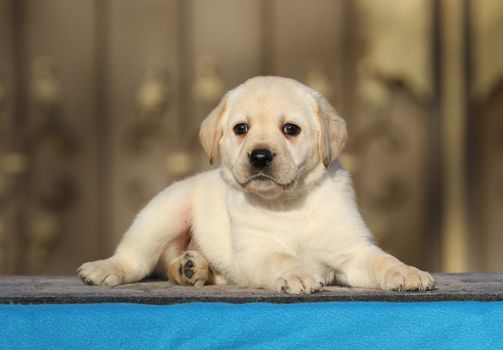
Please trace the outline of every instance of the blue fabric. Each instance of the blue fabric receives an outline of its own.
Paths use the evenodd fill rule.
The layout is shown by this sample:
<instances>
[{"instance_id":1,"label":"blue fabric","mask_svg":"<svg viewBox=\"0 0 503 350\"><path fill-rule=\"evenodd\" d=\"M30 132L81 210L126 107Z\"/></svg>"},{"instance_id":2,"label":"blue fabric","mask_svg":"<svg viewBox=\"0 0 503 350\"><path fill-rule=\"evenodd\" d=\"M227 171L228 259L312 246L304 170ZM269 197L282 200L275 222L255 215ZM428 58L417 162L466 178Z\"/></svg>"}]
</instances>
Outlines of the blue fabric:
<instances>
[{"instance_id":1,"label":"blue fabric","mask_svg":"<svg viewBox=\"0 0 503 350\"><path fill-rule=\"evenodd\" d=\"M322 303L279 305L265 303L236 305L223 303L200 303L159 306L131 304L27 305L0 305L0 349L241 349L322 349L326 348L359 349L419 348L424 349L503 349L503 302L440 302L418 303L352 302L330 302Z\"/></svg>"}]
</instances>

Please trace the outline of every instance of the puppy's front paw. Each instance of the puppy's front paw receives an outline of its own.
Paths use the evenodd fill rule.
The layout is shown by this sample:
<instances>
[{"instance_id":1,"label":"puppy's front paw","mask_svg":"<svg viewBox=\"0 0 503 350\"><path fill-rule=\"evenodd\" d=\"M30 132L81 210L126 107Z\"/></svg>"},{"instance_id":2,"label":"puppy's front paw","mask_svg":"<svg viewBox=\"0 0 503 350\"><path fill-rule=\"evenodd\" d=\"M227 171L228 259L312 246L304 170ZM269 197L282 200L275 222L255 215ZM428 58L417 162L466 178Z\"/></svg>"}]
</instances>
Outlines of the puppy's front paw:
<instances>
[{"instance_id":1,"label":"puppy's front paw","mask_svg":"<svg viewBox=\"0 0 503 350\"><path fill-rule=\"evenodd\" d=\"M111 259L104 260L99 260L97 261L84 263L83 265L78 268L77 273L83 282L90 285L95 285L114 286L120 284L124 282L124 274L123 269L118 265L121 265Z\"/></svg>"},{"instance_id":2,"label":"puppy's front paw","mask_svg":"<svg viewBox=\"0 0 503 350\"><path fill-rule=\"evenodd\" d=\"M414 267L403 264L399 264L387 270L383 277L381 284L382 289L400 291L405 291L432 290L435 286L435 282L431 275Z\"/></svg>"},{"instance_id":3,"label":"puppy's front paw","mask_svg":"<svg viewBox=\"0 0 503 350\"><path fill-rule=\"evenodd\" d=\"M199 253L195 251L187 251L187 252L170 263L168 269L168 275L170 279L180 285L193 285L199 287L204 285L208 281L210 274L209 266L207 260Z\"/></svg>"},{"instance_id":4,"label":"puppy's front paw","mask_svg":"<svg viewBox=\"0 0 503 350\"><path fill-rule=\"evenodd\" d=\"M309 294L318 291L322 286L323 288L323 283L321 279L311 277L301 272L294 272L286 275L277 279L274 286L275 290L285 293L294 294Z\"/></svg>"}]
</instances>

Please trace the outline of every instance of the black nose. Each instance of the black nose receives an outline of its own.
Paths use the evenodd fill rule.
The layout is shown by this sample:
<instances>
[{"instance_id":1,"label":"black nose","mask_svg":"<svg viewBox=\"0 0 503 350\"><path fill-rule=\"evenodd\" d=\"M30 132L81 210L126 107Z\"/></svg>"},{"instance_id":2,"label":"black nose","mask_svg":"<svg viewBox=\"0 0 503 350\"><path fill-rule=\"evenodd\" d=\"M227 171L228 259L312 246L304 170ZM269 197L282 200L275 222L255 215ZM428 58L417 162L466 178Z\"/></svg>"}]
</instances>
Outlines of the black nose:
<instances>
[{"instance_id":1,"label":"black nose","mask_svg":"<svg viewBox=\"0 0 503 350\"><path fill-rule=\"evenodd\" d=\"M256 149L251 152L251 153L249 157L249 160L252 166L261 169L265 167L270 163L271 163L273 159L273 155L271 151L267 149Z\"/></svg>"}]
</instances>

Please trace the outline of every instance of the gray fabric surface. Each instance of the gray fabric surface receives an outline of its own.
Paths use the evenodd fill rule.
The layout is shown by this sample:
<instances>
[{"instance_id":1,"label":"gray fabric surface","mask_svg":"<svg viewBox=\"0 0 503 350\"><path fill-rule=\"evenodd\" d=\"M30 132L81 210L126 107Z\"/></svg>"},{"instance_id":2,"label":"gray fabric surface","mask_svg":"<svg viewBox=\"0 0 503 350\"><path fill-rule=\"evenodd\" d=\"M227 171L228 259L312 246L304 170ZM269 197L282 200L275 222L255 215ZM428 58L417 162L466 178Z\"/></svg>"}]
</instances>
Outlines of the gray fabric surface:
<instances>
[{"instance_id":1,"label":"gray fabric surface","mask_svg":"<svg viewBox=\"0 0 503 350\"><path fill-rule=\"evenodd\" d=\"M205 286L200 288L175 286L170 285L167 281L153 280L118 286L114 288L84 285L77 277L38 277L22 276L0 277L0 303L42 304L47 303L105 303L122 302L152 304L173 304L193 302L213 302L246 303L254 302L287 303L336 301L391 301L395 302L472 300L479 301L503 301L503 273L491 274L481 274L468 273L464 274L433 274L438 286L434 291L420 292L395 292L365 289L347 288L335 286L326 287L317 293L306 295L290 295L255 289L242 289L235 286Z\"/></svg>"}]
</instances>

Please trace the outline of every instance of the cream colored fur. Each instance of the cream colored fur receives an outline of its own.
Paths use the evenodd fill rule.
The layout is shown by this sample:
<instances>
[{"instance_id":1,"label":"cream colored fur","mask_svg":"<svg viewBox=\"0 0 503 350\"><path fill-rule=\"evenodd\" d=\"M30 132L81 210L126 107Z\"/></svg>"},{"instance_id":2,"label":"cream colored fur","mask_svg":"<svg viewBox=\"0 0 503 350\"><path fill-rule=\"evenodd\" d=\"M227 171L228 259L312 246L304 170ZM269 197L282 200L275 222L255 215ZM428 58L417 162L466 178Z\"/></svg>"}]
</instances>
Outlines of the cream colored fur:
<instances>
[{"instance_id":1,"label":"cream colored fur","mask_svg":"<svg viewBox=\"0 0 503 350\"><path fill-rule=\"evenodd\" d=\"M218 168L173 184L157 195L138 215L120 243L114 255L108 259L86 263L78 271L85 282L110 286L139 280L159 269L167 273L169 265L175 274L180 265L177 261L187 247L178 248L182 237L190 232L193 241L216 275L215 283L234 283L241 286L261 288L292 293L309 293L319 290L323 285L337 282L348 286L394 290L425 290L433 288L434 282L430 274L404 264L375 245L371 234L361 217L356 205L349 173L342 168L336 159L346 140L345 122L323 97L311 89L294 80L276 77L256 77L230 91L202 124L201 141L212 162L218 162ZM269 148L275 155L270 167L258 174L249 164L249 153L256 148ZM294 123L302 129L298 136L286 136L282 130L285 123ZM247 135L235 135L232 128L238 123L246 123L250 126Z\"/></svg>"}]
</instances>

